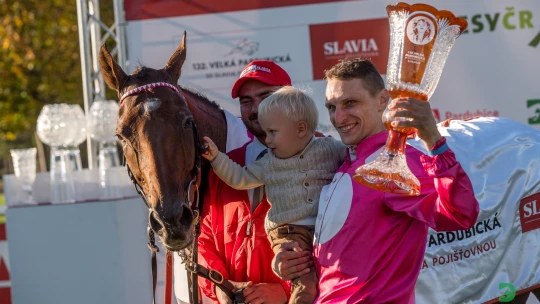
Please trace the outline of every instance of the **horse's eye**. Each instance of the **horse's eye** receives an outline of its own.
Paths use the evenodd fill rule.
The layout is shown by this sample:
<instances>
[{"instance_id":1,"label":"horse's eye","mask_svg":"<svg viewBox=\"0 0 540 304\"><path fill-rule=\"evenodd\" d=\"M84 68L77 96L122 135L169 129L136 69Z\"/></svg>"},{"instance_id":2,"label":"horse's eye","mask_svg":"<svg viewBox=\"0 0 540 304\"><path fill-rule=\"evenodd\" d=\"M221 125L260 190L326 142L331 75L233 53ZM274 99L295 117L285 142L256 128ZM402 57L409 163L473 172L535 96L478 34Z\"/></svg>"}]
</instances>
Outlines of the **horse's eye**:
<instances>
[{"instance_id":1,"label":"horse's eye","mask_svg":"<svg viewBox=\"0 0 540 304\"><path fill-rule=\"evenodd\" d=\"M193 121L190 119L189 119L185 121L184 126L186 128L188 128L192 126Z\"/></svg>"},{"instance_id":2,"label":"horse's eye","mask_svg":"<svg viewBox=\"0 0 540 304\"><path fill-rule=\"evenodd\" d=\"M125 141L125 139L118 133L116 133L115 135L123 144Z\"/></svg>"}]
</instances>

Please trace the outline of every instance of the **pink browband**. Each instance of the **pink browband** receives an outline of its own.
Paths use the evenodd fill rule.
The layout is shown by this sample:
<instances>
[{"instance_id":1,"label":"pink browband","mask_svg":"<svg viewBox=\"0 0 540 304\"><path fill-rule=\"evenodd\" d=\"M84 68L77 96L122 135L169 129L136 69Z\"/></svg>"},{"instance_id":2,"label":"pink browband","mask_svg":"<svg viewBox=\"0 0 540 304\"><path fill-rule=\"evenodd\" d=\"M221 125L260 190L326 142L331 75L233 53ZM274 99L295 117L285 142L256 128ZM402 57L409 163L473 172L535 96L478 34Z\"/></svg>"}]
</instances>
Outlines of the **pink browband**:
<instances>
[{"instance_id":1,"label":"pink browband","mask_svg":"<svg viewBox=\"0 0 540 304\"><path fill-rule=\"evenodd\" d=\"M168 83L162 82L156 82L158 83L153 83L144 85L131 90L122 95L120 99L119 104L121 105L123 100L127 97L133 95L135 95L148 89L158 87L167 87L171 89L180 95L180 93L178 89L174 86Z\"/></svg>"}]
</instances>

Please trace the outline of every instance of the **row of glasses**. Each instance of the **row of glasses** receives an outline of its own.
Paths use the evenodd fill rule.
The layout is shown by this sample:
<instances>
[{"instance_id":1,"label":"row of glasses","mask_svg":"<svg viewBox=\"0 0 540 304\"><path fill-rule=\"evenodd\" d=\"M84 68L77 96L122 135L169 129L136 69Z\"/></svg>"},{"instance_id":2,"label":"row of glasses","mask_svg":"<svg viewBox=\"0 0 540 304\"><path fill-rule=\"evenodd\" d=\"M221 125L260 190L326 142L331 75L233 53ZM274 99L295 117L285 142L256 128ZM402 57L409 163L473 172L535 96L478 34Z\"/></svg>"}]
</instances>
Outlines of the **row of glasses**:
<instances>
[{"instance_id":1,"label":"row of glasses","mask_svg":"<svg viewBox=\"0 0 540 304\"><path fill-rule=\"evenodd\" d=\"M57 104L50 104L43 107L38 117L37 124L37 134L41 141L51 147L50 160L50 175L51 203L69 203L75 201L83 190L84 181L74 179L74 173L82 168L79 146L86 139L87 133L100 144L99 159L100 199L108 199L120 197L120 192L111 179L109 172L119 165L118 153L114 136L118 111L118 104L111 100L96 100L92 105L87 118L79 105ZM22 162L21 151L13 150L12 154L13 162ZM16 171L17 178L23 182L24 188L28 189L28 178L20 178ZM27 168L32 167L35 177L35 152L33 153L33 167L29 164ZM31 193L23 201L27 203L32 200ZM27 158L32 158L28 152ZM33 180L29 183L31 188Z\"/></svg>"}]
</instances>

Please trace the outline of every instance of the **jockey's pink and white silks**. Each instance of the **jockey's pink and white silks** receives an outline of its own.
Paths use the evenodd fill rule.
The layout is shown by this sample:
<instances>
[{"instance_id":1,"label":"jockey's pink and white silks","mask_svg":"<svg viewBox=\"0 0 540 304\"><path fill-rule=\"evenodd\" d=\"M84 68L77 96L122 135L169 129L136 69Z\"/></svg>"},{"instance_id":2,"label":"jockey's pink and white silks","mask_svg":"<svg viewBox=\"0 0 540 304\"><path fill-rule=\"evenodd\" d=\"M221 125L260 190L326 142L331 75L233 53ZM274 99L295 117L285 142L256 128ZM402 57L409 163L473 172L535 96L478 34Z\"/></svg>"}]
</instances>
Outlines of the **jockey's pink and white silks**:
<instances>
[{"instance_id":1,"label":"jockey's pink and white silks","mask_svg":"<svg viewBox=\"0 0 540 304\"><path fill-rule=\"evenodd\" d=\"M314 244L314 259L320 283L320 295L315 303L414 303L414 286L423 262L428 226L441 231L466 229L475 223L479 210L470 181L450 150L431 158L413 147L407 147L406 153L408 166L421 182L421 196L406 196L380 192L361 185L352 179L355 169L378 155L387 138L387 132L382 132L365 139L357 146L355 154L345 160L344 164L337 172L332 183L324 188L320 200Z\"/></svg>"}]
</instances>

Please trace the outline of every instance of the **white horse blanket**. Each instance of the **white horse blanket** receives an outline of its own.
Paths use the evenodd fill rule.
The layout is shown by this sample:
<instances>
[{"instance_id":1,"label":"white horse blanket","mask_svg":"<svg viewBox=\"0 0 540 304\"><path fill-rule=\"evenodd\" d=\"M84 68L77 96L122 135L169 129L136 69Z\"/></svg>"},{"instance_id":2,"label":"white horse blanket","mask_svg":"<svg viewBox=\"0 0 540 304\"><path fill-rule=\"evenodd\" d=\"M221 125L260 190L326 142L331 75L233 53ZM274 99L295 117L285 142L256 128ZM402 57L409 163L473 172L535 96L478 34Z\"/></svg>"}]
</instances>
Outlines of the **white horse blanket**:
<instances>
[{"instance_id":1,"label":"white horse blanket","mask_svg":"<svg viewBox=\"0 0 540 304\"><path fill-rule=\"evenodd\" d=\"M481 210L477 222L473 228L461 231L438 233L430 229L427 241L424 263L416 285L416 303L474 303L495 302L506 293L510 296L521 291L540 288L540 131L512 120L501 118L478 118L467 121L451 121L448 127L439 127L441 134L447 138L447 142L471 180ZM409 144L425 152L425 148L421 140L408 140Z\"/></svg>"}]
</instances>

